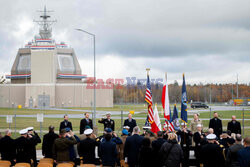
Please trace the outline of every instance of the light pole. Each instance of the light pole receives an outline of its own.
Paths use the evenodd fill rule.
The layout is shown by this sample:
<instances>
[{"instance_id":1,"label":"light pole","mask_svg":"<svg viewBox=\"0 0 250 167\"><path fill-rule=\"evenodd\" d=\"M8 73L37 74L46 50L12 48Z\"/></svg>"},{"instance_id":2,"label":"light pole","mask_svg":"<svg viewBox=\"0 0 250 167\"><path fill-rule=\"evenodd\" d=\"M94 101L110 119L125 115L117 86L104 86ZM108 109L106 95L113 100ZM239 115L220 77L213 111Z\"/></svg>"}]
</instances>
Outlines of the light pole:
<instances>
[{"instance_id":1,"label":"light pole","mask_svg":"<svg viewBox=\"0 0 250 167\"><path fill-rule=\"evenodd\" d=\"M96 126L96 64L95 59L96 61L95 50L95 34L93 34L84 30L80 29L75 29L77 30L85 33L92 36L93 38L93 46L94 62L94 107L93 122L94 126Z\"/></svg>"}]
</instances>

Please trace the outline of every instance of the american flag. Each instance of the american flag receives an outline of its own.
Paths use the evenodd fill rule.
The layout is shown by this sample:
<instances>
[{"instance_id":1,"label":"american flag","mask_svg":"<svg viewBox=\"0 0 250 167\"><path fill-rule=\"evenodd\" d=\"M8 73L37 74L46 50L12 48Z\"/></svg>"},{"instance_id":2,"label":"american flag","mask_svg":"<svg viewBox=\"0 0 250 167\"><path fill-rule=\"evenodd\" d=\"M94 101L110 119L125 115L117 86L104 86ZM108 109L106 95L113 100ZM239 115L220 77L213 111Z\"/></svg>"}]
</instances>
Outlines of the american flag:
<instances>
[{"instance_id":1,"label":"american flag","mask_svg":"<svg viewBox=\"0 0 250 167\"><path fill-rule=\"evenodd\" d=\"M169 131L172 132L174 131L174 128L173 123L166 119L165 118L164 129L162 130L167 130L165 127L167 126Z\"/></svg>"},{"instance_id":2,"label":"american flag","mask_svg":"<svg viewBox=\"0 0 250 167\"><path fill-rule=\"evenodd\" d=\"M145 100L148 104L148 120L151 125L154 121L153 117L154 113L153 115L152 103L153 104L152 100L152 96L150 83L149 76L147 76L147 85L146 89Z\"/></svg>"}]
</instances>

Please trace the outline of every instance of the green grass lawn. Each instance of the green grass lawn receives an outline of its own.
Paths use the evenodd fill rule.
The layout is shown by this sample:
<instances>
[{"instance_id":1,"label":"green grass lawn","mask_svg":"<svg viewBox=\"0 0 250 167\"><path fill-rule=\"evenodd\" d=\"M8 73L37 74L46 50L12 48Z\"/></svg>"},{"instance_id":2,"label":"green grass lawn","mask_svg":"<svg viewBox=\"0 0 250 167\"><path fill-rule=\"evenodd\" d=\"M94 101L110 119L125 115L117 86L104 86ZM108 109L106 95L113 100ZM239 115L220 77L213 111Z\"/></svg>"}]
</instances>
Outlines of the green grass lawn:
<instances>
[{"instance_id":1,"label":"green grass lawn","mask_svg":"<svg viewBox=\"0 0 250 167\"><path fill-rule=\"evenodd\" d=\"M133 116L138 117L146 118L147 113L143 110L147 108L142 104L138 105L116 105L112 108L97 108L97 112L98 110L121 111L119 110L128 111L132 110L135 111L141 111ZM31 126L33 126L36 131L40 133L40 123L36 122L36 118L19 118L19 116L16 120L16 126L18 130ZM40 113L42 110L21 109L5 108L0 108L0 115L12 115L16 112L17 115L30 115ZM60 122L64 119L60 118L44 118L43 127L42 129L47 131L49 125L53 125L55 127L55 131L58 132ZM229 118L230 119L232 115L236 115L238 120L242 123L242 111L217 111L221 119ZM72 123L74 132L77 134L79 133L80 120L83 118L69 118ZM1 116L0 121L0 129L5 129L9 128L9 124L6 123L6 118ZM119 135L120 134L121 128L121 119L115 119L115 125L116 123L115 129ZM45 114L65 114L65 111L47 110L42 111ZM203 112L200 114L200 118L210 118L210 112ZM138 118L137 122L140 127L144 127L145 119L139 120ZM97 123L98 129L100 133L99 134L100 136L103 129L103 124ZM245 111L245 118L250 120L250 111L249 109ZM207 119L203 121L204 126L204 130L207 130L209 122ZM161 118L163 117L162 112L161 106L159 104L158 109ZM245 136L250 136L250 129L245 129ZM73 111L68 112L68 114L78 114L81 112ZM227 126L228 121L223 120L223 127ZM250 126L250 121L246 120L245 122L245 126ZM14 117L11 125L11 129L14 130ZM80 109L89 110L92 108L77 108ZM127 114L124 114L124 119L127 119ZM180 108L178 109L180 117ZM164 120L162 120L162 125L164 124ZM16 137L20 135L17 133ZM190 115L189 118L193 118ZM176 106L180 107L179 104ZM120 116L119 114L115 116Z\"/></svg>"},{"instance_id":2,"label":"green grass lawn","mask_svg":"<svg viewBox=\"0 0 250 167\"><path fill-rule=\"evenodd\" d=\"M32 109L20 108L22 109L14 108L16 109L12 108L0 108L0 115L14 115L16 113L18 115L32 115L43 112L43 113L47 115L52 114L64 114L68 112L66 111L50 110L44 110ZM79 114L79 112L77 111L70 111L71 114Z\"/></svg>"}]
</instances>

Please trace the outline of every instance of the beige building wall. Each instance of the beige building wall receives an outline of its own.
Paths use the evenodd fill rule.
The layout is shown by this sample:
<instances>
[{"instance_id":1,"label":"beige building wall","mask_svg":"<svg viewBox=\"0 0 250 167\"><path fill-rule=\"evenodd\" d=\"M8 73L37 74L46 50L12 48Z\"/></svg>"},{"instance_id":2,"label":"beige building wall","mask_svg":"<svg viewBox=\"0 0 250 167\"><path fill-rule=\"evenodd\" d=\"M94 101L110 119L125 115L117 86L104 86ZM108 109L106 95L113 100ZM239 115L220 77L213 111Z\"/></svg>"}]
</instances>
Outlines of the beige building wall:
<instances>
[{"instance_id":1,"label":"beige building wall","mask_svg":"<svg viewBox=\"0 0 250 167\"><path fill-rule=\"evenodd\" d=\"M91 107L91 103L93 106L94 100L94 89L88 89L86 88L86 84L56 84L56 106L61 107ZM96 92L96 106L99 107L113 107L113 89L97 89Z\"/></svg>"},{"instance_id":2,"label":"beige building wall","mask_svg":"<svg viewBox=\"0 0 250 167\"><path fill-rule=\"evenodd\" d=\"M12 103L16 105L21 105L29 108L29 99L32 98L33 100L33 107L38 107L38 95L50 95L50 106L58 108L65 107L91 107L91 101L93 103L93 96L94 90L86 88L86 84L2 84L0 87L0 107L8 107L6 108L12 107ZM96 89L96 107L113 107L113 89Z\"/></svg>"},{"instance_id":3,"label":"beige building wall","mask_svg":"<svg viewBox=\"0 0 250 167\"><path fill-rule=\"evenodd\" d=\"M41 50L31 50L31 84L42 83L55 83L56 81L56 77L55 58L56 57L55 54L56 54L55 50L45 50L47 51Z\"/></svg>"},{"instance_id":4,"label":"beige building wall","mask_svg":"<svg viewBox=\"0 0 250 167\"><path fill-rule=\"evenodd\" d=\"M55 84L27 84L25 92L26 93L25 102L25 107L28 107L29 105L29 99L32 98L33 100L33 107L37 107L38 105L38 96L41 95L49 95L50 97L50 107L55 107Z\"/></svg>"},{"instance_id":5,"label":"beige building wall","mask_svg":"<svg viewBox=\"0 0 250 167\"><path fill-rule=\"evenodd\" d=\"M20 105L24 106L25 102L25 84L14 84L16 85L10 84L3 84L1 85L0 86L0 107L5 107L10 108L14 106Z\"/></svg>"}]
</instances>

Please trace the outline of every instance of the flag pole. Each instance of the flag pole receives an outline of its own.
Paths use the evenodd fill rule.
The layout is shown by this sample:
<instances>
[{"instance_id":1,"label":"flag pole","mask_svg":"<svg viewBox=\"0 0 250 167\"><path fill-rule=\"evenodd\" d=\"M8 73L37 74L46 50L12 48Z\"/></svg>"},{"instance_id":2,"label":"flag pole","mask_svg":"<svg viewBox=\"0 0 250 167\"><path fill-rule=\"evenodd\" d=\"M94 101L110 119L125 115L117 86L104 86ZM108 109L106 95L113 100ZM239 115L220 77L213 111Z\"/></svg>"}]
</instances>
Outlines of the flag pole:
<instances>
[{"instance_id":1,"label":"flag pole","mask_svg":"<svg viewBox=\"0 0 250 167\"><path fill-rule=\"evenodd\" d=\"M146 68L147 74L148 77L149 75L150 68Z\"/></svg>"},{"instance_id":2,"label":"flag pole","mask_svg":"<svg viewBox=\"0 0 250 167\"><path fill-rule=\"evenodd\" d=\"M185 123L187 122L183 121L184 123L184 128L186 126ZM184 79L184 72L183 74L183 81Z\"/></svg>"}]
</instances>

